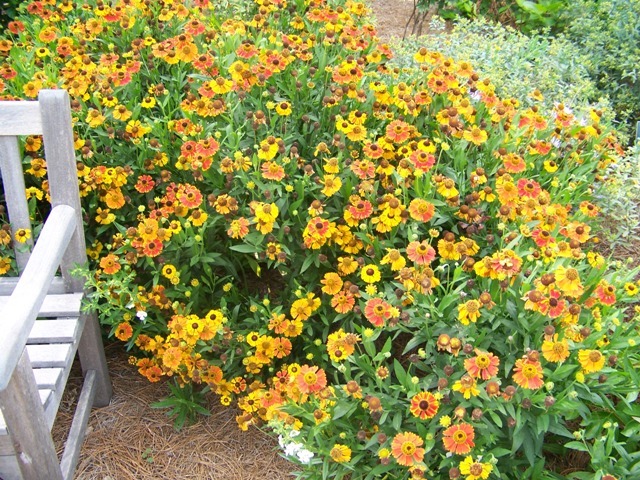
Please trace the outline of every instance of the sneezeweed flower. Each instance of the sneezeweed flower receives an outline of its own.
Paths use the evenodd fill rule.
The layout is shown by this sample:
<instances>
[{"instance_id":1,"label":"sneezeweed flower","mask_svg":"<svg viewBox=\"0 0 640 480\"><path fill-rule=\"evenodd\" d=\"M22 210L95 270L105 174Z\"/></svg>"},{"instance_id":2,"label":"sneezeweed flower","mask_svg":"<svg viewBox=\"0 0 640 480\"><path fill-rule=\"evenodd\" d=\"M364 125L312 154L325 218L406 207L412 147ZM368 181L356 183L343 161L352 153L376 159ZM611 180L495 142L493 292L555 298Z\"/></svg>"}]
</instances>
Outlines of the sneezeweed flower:
<instances>
[{"instance_id":1,"label":"sneezeweed flower","mask_svg":"<svg viewBox=\"0 0 640 480\"><path fill-rule=\"evenodd\" d=\"M0 275L3 275L7 273L11 268L11 259L7 257L0 257Z\"/></svg>"},{"instance_id":2,"label":"sneezeweed flower","mask_svg":"<svg viewBox=\"0 0 640 480\"><path fill-rule=\"evenodd\" d=\"M489 352L484 352L476 349L476 356L471 358L465 359L464 366L470 376L474 378L480 378L483 380L487 380L497 375L498 372L499 358Z\"/></svg>"},{"instance_id":3,"label":"sneezeweed flower","mask_svg":"<svg viewBox=\"0 0 640 480\"><path fill-rule=\"evenodd\" d=\"M339 444L334 444L334 445L330 452L330 456L333 461L337 463L345 463L351 461L351 450L348 446Z\"/></svg>"},{"instance_id":4,"label":"sneezeweed flower","mask_svg":"<svg viewBox=\"0 0 640 480\"><path fill-rule=\"evenodd\" d=\"M131 326L128 322L122 322L116 327L115 334L116 338L122 341L126 341L130 339L133 334L133 330Z\"/></svg>"},{"instance_id":5,"label":"sneezeweed flower","mask_svg":"<svg viewBox=\"0 0 640 480\"><path fill-rule=\"evenodd\" d=\"M547 361L552 362L562 362L568 358L569 354L569 347L567 339L558 340L558 334L554 334L553 339L544 341L541 347L542 354Z\"/></svg>"},{"instance_id":6,"label":"sneezeweed flower","mask_svg":"<svg viewBox=\"0 0 640 480\"><path fill-rule=\"evenodd\" d=\"M585 374L592 373L600 371L604 367L605 361L605 357L600 351L596 350L583 349L578 351L578 360Z\"/></svg>"},{"instance_id":7,"label":"sneezeweed flower","mask_svg":"<svg viewBox=\"0 0 640 480\"><path fill-rule=\"evenodd\" d=\"M627 282L624 286L625 292L630 296L636 296L638 293L639 289L637 285L635 283Z\"/></svg>"},{"instance_id":8,"label":"sneezeweed flower","mask_svg":"<svg viewBox=\"0 0 640 480\"><path fill-rule=\"evenodd\" d=\"M435 212L435 206L431 203L425 200L420 198L416 198L411 201L409 205L409 212L412 218L417 221L423 222L427 222L432 219Z\"/></svg>"},{"instance_id":9,"label":"sneezeweed flower","mask_svg":"<svg viewBox=\"0 0 640 480\"><path fill-rule=\"evenodd\" d=\"M527 389L539 389L544 385L543 376L543 371L540 362L536 360L531 360L526 356L515 361L515 364L512 377L514 382L521 387Z\"/></svg>"},{"instance_id":10,"label":"sneezeweed flower","mask_svg":"<svg viewBox=\"0 0 640 480\"><path fill-rule=\"evenodd\" d=\"M423 420L432 418L438 413L439 403L435 396L429 392L425 391L415 395L411 398L410 411L413 415Z\"/></svg>"},{"instance_id":11,"label":"sneezeweed flower","mask_svg":"<svg viewBox=\"0 0 640 480\"><path fill-rule=\"evenodd\" d=\"M31 230L29 229L21 228L15 231L14 237L16 241L22 244L26 243L31 237Z\"/></svg>"},{"instance_id":12,"label":"sneezeweed flower","mask_svg":"<svg viewBox=\"0 0 640 480\"><path fill-rule=\"evenodd\" d=\"M421 242L413 241L409 243L406 250L407 256L410 260L414 262L418 265L427 265L431 263L435 258L436 252L426 240L424 240Z\"/></svg>"},{"instance_id":13,"label":"sneezeweed flower","mask_svg":"<svg viewBox=\"0 0 640 480\"><path fill-rule=\"evenodd\" d=\"M475 462L472 456L467 456L459 465L460 473L466 476L465 480L487 480L492 471L493 467L491 463L484 463L477 460Z\"/></svg>"},{"instance_id":14,"label":"sneezeweed flower","mask_svg":"<svg viewBox=\"0 0 640 480\"><path fill-rule=\"evenodd\" d=\"M381 277L380 271L376 265L364 265L361 270L360 275L363 281L370 284L380 281Z\"/></svg>"},{"instance_id":15,"label":"sneezeweed flower","mask_svg":"<svg viewBox=\"0 0 640 480\"><path fill-rule=\"evenodd\" d=\"M323 369L322 369L317 366L302 365L296 379L296 384L302 393L308 394L311 393L316 393L326 387L327 383L326 375Z\"/></svg>"},{"instance_id":16,"label":"sneezeweed flower","mask_svg":"<svg viewBox=\"0 0 640 480\"><path fill-rule=\"evenodd\" d=\"M111 275L116 273L121 270L121 265L118 257L114 254L108 254L100 260L99 264L105 274Z\"/></svg>"},{"instance_id":17,"label":"sneezeweed flower","mask_svg":"<svg viewBox=\"0 0 640 480\"><path fill-rule=\"evenodd\" d=\"M475 433L473 426L464 422L451 426L443 431L443 443L445 450L454 454L464 455L470 452L475 445L474 441Z\"/></svg>"},{"instance_id":18,"label":"sneezeweed flower","mask_svg":"<svg viewBox=\"0 0 640 480\"><path fill-rule=\"evenodd\" d=\"M452 387L452 390L461 393L465 399L469 399L473 396L478 396L480 392L477 387L477 383L475 379L469 375L464 375L461 379L455 382Z\"/></svg>"},{"instance_id":19,"label":"sneezeweed flower","mask_svg":"<svg viewBox=\"0 0 640 480\"><path fill-rule=\"evenodd\" d=\"M603 279L598 284L594 292L594 296L604 305L610 306L616 303L616 292L615 287Z\"/></svg>"},{"instance_id":20,"label":"sneezeweed flower","mask_svg":"<svg viewBox=\"0 0 640 480\"><path fill-rule=\"evenodd\" d=\"M481 304L478 300L472 299L462 304L458 305L458 318L460 322L464 325L469 325L470 322L476 323L481 314L480 310Z\"/></svg>"},{"instance_id":21,"label":"sneezeweed flower","mask_svg":"<svg viewBox=\"0 0 640 480\"><path fill-rule=\"evenodd\" d=\"M425 450L422 446L424 443L423 439L417 435L411 432L403 432L395 435L392 441L391 448L391 452L393 456L400 465L409 467L421 462L424 458Z\"/></svg>"},{"instance_id":22,"label":"sneezeweed flower","mask_svg":"<svg viewBox=\"0 0 640 480\"><path fill-rule=\"evenodd\" d=\"M565 295L578 298L583 293L584 289L583 285L582 285L578 271L574 268L566 268L561 265L554 271L556 285Z\"/></svg>"},{"instance_id":23,"label":"sneezeweed flower","mask_svg":"<svg viewBox=\"0 0 640 480\"><path fill-rule=\"evenodd\" d=\"M369 299L366 303L364 311L365 318L371 322L375 327L381 327L390 319L397 316L397 310L392 307L389 303L378 297Z\"/></svg>"}]
</instances>

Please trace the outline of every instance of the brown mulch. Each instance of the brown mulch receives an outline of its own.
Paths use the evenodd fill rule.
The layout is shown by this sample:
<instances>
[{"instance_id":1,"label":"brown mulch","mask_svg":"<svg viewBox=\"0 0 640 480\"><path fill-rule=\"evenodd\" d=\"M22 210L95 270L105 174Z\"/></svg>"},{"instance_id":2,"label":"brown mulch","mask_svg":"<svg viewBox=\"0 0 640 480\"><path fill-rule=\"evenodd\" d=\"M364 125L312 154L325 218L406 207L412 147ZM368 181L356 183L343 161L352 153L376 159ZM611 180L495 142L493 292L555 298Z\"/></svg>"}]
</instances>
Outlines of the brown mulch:
<instances>
[{"instance_id":1,"label":"brown mulch","mask_svg":"<svg viewBox=\"0 0 640 480\"><path fill-rule=\"evenodd\" d=\"M173 422L164 409L153 409L150 405L164 398L169 393L165 383L153 384L139 374L134 366L129 365L122 344L113 344L106 347L114 393L111 405L92 411L87 434L76 472L75 479L90 480L151 480L168 479L261 480L266 478L276 480L290 479L295 466L280 456L276 440L256 428L243 433L237 426L235 419L237 412L234 408L220 406L215 400L210 404L211 416L201 416L196 424L177 431L173 428ZM60 455L62 451L80 389L81 375L78 367L72 373L53 430L53 437Z\"/></svg>"}]
</instances>

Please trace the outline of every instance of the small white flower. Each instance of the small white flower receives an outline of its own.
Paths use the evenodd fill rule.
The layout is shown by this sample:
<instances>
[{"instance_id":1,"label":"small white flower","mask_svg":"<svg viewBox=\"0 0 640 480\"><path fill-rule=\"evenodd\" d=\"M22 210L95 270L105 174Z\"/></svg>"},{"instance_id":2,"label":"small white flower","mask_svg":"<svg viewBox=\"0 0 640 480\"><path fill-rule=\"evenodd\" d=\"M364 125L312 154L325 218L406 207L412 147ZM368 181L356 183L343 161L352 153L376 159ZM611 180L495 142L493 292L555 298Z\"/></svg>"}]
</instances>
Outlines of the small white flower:
<instances>
[{"instance_id":1,"label":"small white flower","mask_svg":"<svg viewBox=\"0 0 640 480\"><path fill-rule=\"evenodd\" d=\"M146 311L140 310L141 311L137 311L136 316L138 319L144 322L146 319L148 315Z\"/></svg>"},{"instance_id":2,"label":"small white flower","mask_svg":"<svg viewBox=\"0 0 640 480\"><path fill-rule=\"evenodd\" d=\"M302 448L297 452L297 456L299 460L299 461L305 464L309 464L314 455L312 452L306 449Z\"/></svg>"}]
</instances>

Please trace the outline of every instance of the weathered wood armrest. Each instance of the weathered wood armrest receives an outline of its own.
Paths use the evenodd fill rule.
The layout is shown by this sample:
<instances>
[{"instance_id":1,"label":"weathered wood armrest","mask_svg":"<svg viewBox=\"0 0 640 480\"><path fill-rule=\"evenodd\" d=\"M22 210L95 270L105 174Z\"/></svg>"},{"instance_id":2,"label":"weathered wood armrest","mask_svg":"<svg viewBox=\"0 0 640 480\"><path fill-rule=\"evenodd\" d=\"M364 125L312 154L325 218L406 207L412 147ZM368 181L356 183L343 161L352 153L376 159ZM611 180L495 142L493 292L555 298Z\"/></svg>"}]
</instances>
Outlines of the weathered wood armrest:
<instances>
[{"instance_id":1,"label":"weathered wood armrest","mask_svg":"<svg viewBox=\"0 0 640 480\"><path fill-rule=\"evenodd\" d=\"M4 332L0 339L0 391L5 389L24 350L27 340L46 295L50 285L72 236L76 228L76 211L68 205L59 205L54 207L46 221L28 262L9 300L5 305L0 314L0 328Z\"/></svg>"}]
</instances>

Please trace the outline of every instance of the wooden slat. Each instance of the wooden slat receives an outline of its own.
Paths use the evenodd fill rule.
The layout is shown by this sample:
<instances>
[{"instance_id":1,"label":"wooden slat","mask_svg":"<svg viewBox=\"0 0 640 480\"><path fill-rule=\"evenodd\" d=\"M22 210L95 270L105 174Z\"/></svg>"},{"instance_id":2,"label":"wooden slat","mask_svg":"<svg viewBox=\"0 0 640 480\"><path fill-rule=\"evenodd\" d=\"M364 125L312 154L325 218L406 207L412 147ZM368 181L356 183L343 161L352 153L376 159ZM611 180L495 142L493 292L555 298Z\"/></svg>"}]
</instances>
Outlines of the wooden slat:
<instances>
[{"instance_id":1,"label":"wooden slat","mask_svg":"<svg viewBox=\"0 0 640 480\"><path fill-rule=\"evenodd\" d=\"M81 293L71 293L73 294L51 295L47 295L43 300L43 302L37 314L38 317L59 317L66 316L70 317L79 315L83 294ZM0 297L0 309L5 308L9 303L9 299L12 297ZM9 319L11 314L7 311L2 314L2 318L5 318L5 314Z\"/></svg>"},{"instance_id":2,"label":"wooden slat","mask_svg":"<svg viewBox=\"0 0 640 480\"><path fill-rule=\"evenodd\" d=\"M76 216L73 208L61 204L52 210L42 230L41 234L26 268L8 303L4 305L0 311L0 319L11 319L3 322L3 331L4 335L0 337L0 391L4 390L21 355L36 317L45 298L47 291L74 229Z\"/></svg>"},{"instance_id":3,"label":"wooden slat","mask_svg":"<svg viewBox=\"0 0 640 480\"><path fill-rule=\"evenodd\" d=\"M0 101L0 136L11 135L41 135L43 129L39 103L35 101Z\"/></svg>"},{"instance_id":4,"label":"wooden slat","mask_svg":"<svg viewBox=\"0 0 640 480\"><path fill-rule=\"evenodd\" d=\"M27 344L40 344L63 343L72 343L76 339L76 335L78 322L78 318L55 318L57 319L41 320L36 321L27 340Z\"/></svg>"},{"instance_id":5,"label":"wooden slat","mask_svg":"<svg viewBox=\"0 0 640 480\"><path fill-rule=\"evenodd\" d=\"M24 176L17 137L0 137L0 169L2 173L3 184L12 234L15 239L15 233L21 229L32 230L25 191ZM23 271L29 258L31 249L33 245L33 239L29 238L25 243L14 242L14 249L19 272Z\"/></svg>"},{"instance_id":6,"label":"wooden slat","mask_svg":"<svg viewBox=\"0 0 640 480\"><path fill-rule=\"evenodd\" d=\"M76 227L68 248L61 260L60 269L68 291L73 292L83 291L86 279L71 276L69 272L78 266L87 264L86 246L83 227L82 210L80 201L71 112L69 94L64 90L42 90L39 94L43 127L43 140L48 176L52 206L67 205L75 209L76 215Z\"/></svg>"},{"instance_id":7,"label":"wooden slat","mask_svg":"<svg viewBox=\"0 0 640 480\"><path fill-rule=\"evenodd\" d=\"M62 459L60 464L63 476L65 480L73 480L73 476L79 456L81 447L85 436L88 421L96 391L96 372L90 369L86 375L81 393L78 402L71 427L65 447Z\"/></svg>"},{"instance_id":8,"label":"wooden slat","mask_svg":"<svg viewBox=\"0 0 640 480\"><path fill-rule=\"evenodd\" d=\"M4 480L21 480L21 475L17 461L14 455L0 455L0 471Z\"/></svg>"},{"instance_id":9,"label":"wooden slat","mask_svg":"<svg viewBox=\"0 0 640 480\"><path fill-rule=\"evenodd\" d=\"M62 474L55 449L44 414L27 353L20 355L20 360L12 371L12 376L6 388L0 390L0 406L6 423L14 442L19 450L16 454L23 477L27 480L62 480Z\"/></svg>"},{"instance_id":10,"label":"wooden slat","mask_svg":"<svg viewBox=\"0 0 640 480\"><path fill-rule=\"evenodd\" d=\"M19 280L19 277L7 277L3 278L0 278L0 296L6 296L11 295L15 288ZM48 290L48 294L62 294L67 293L63 281L61 277L54 277L50 286Z\"/></svg>"},{"instance_id":11,"label":"wooden slat","mask_svg":"<svg viewBox=\"0 0 640 480\"><path fill-rule=\"evenodd\" d=\"M39 389L46 389L55 390L61 387L61 382L64 370L63 368L38 368L33 370L37 385Z\"/></svg>"},{"instance_id":12,"label":"wooden slat","mask_svg":"<svg viewBox=\"0 0 640 480\"><path fill-rule=\"evenodd\" d=\"M72 352L72 344L45 344L43 345L27 345L26 349L30 357L33 368L60 367L64 368L70 360Z\"/></svg>"}]
</instances>

